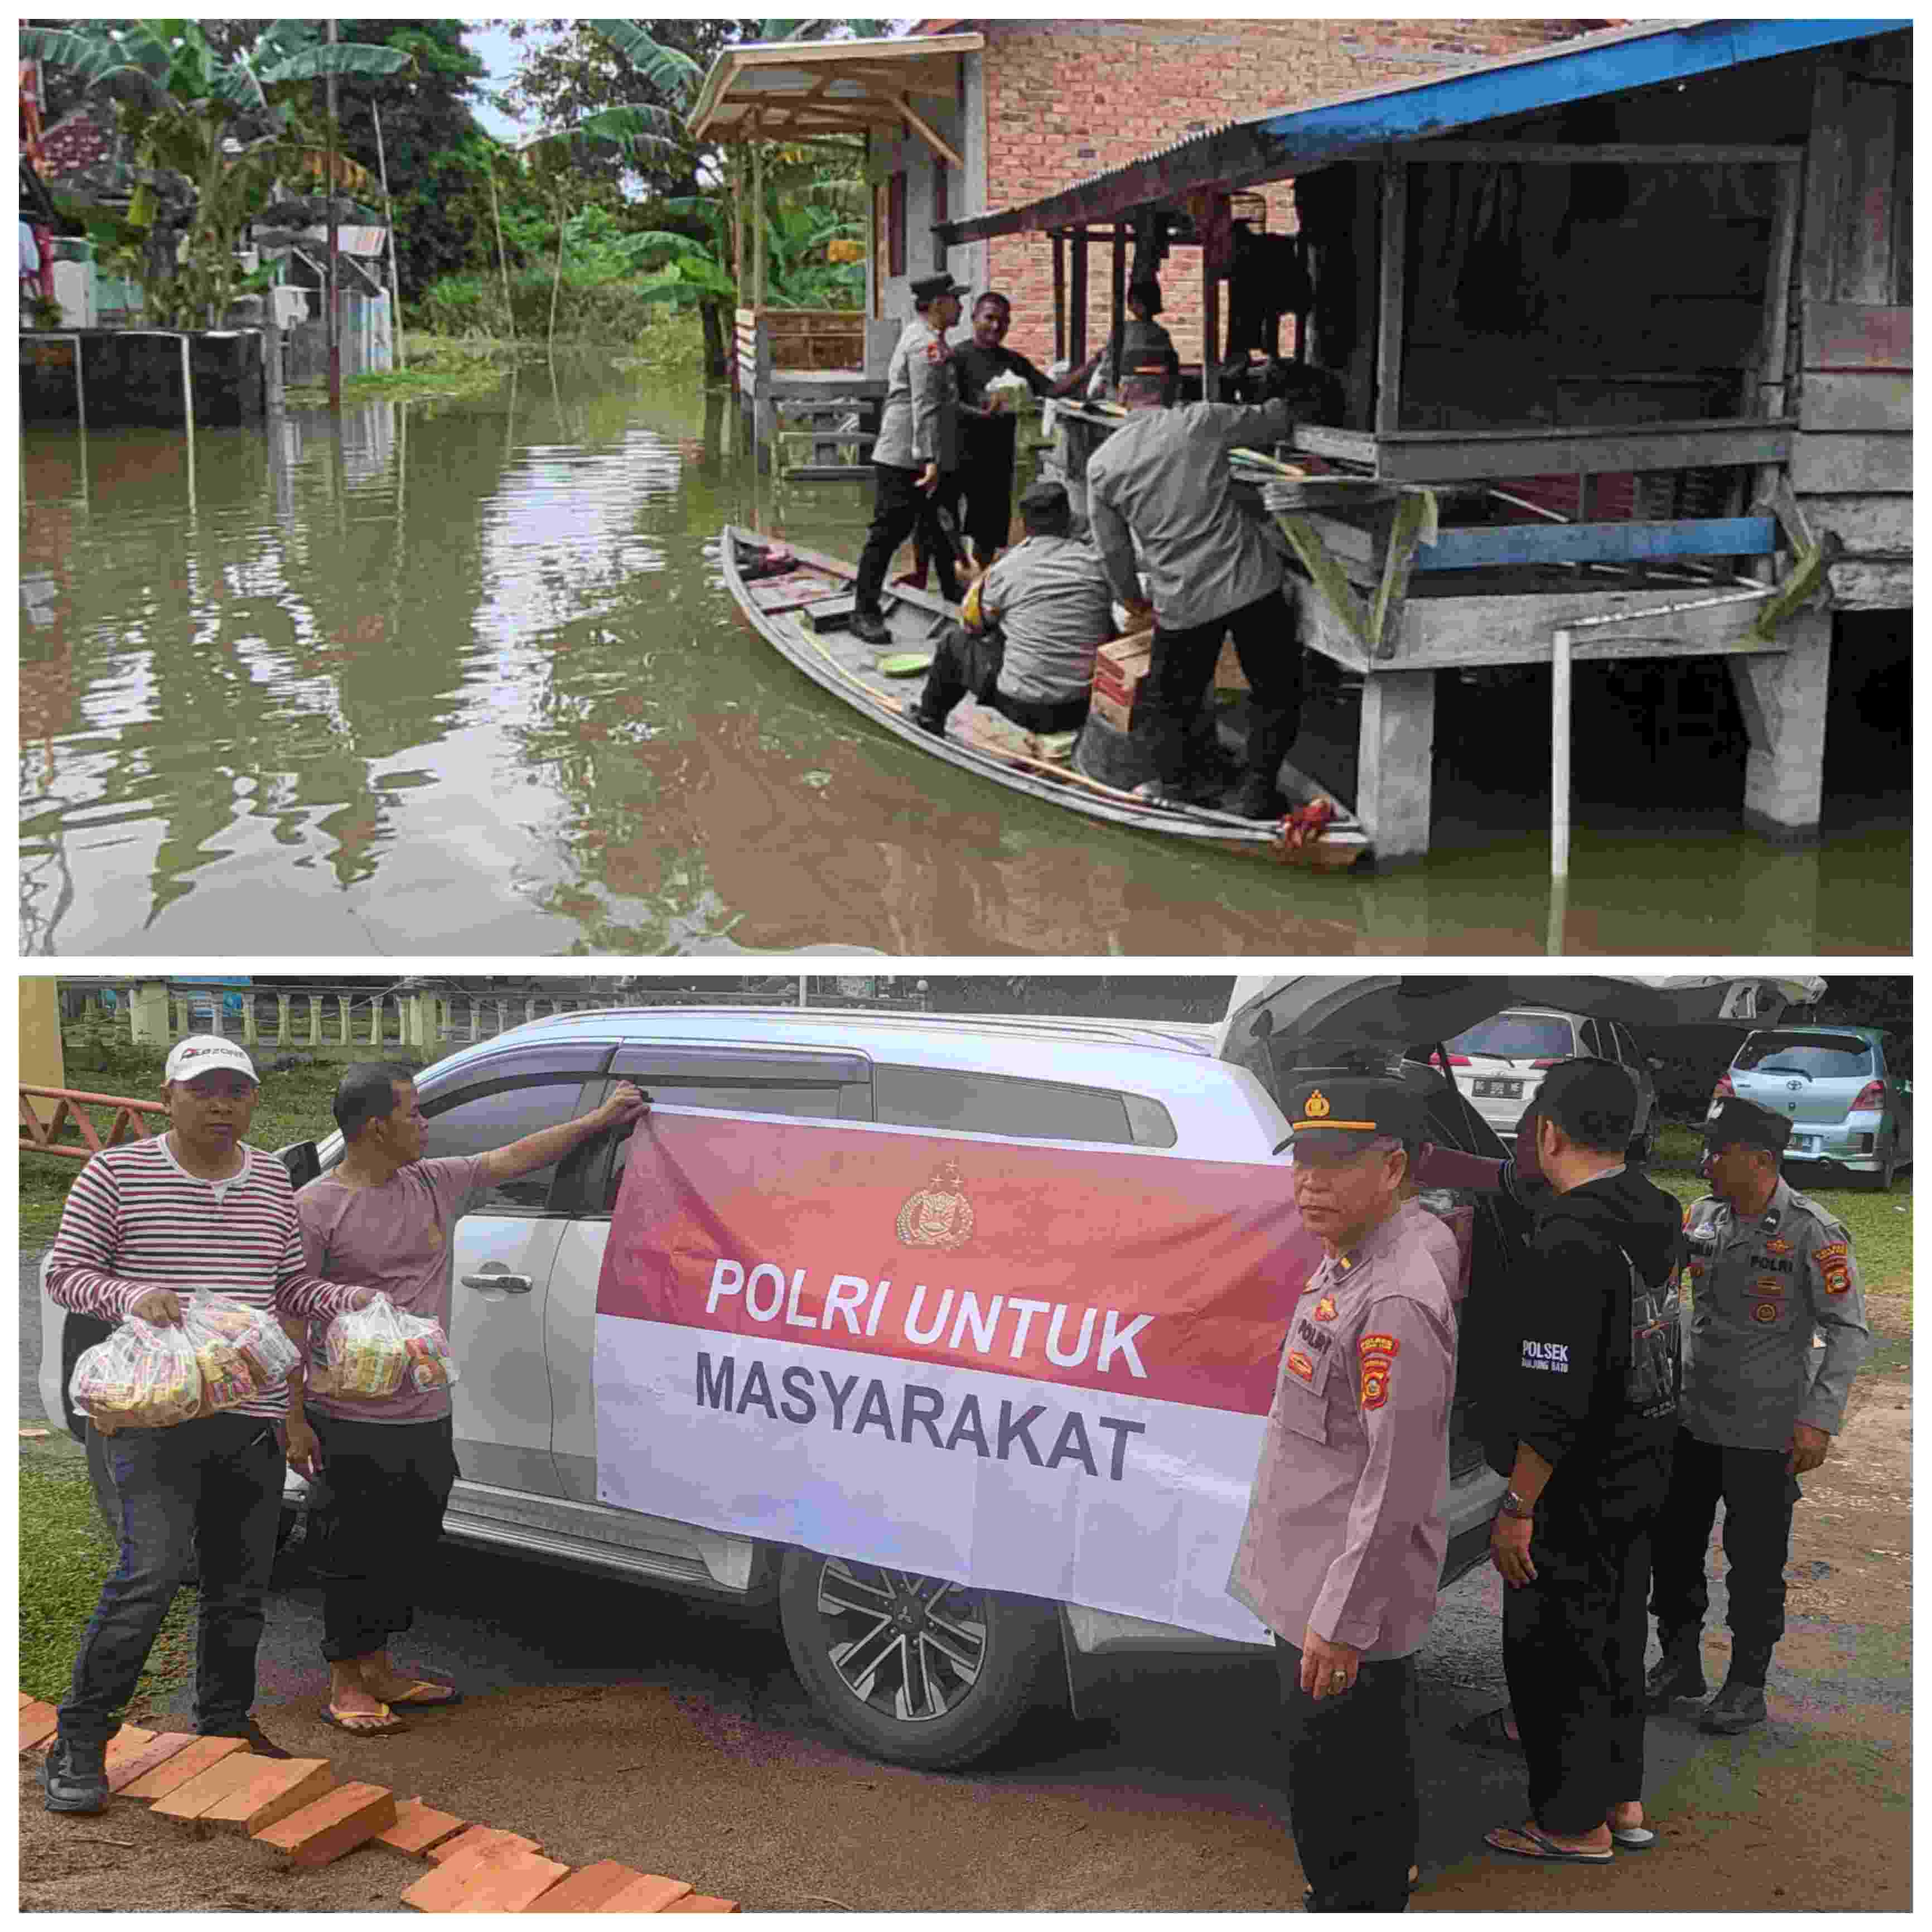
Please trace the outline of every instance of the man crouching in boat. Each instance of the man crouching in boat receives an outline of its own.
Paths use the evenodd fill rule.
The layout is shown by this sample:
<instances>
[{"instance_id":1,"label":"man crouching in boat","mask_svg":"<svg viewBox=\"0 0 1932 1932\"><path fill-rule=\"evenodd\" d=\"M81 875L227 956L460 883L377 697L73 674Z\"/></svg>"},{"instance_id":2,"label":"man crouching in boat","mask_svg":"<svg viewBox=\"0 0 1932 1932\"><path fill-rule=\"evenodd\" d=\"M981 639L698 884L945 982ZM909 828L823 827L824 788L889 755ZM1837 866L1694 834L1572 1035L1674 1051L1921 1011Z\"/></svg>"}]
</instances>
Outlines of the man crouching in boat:
<instances>
[{"instance_id":1,"label":"man crouching in boat","mask_svg":"<svg viewBox=\"0 0 1932 1932\"><path fill-rule=\"evenodd\" d=\"M1298 417L1313 414L1282 395L1253 406L1208 402L1168 409L1161 380L1138 371L1124 381L1120 394L1129 418L1090 458L1087 478L1093 536L1116 595L1131 608L1153 609L1152 658L1136 708L1136 735L1142 738L1154 776L1141 794L1161 802L1180 802L1204 784L1188 767L1190 730L1212 679L1224 635L1232 634L1242 670L1252 688L1244 778L1226 809L1258 821L1286 814L1277 775L1300 728L1304 662L1285 555L1269 532L1237 500L1227 458L1235 447L1266 448L1288 439ZM1279 392L1296 382L1296 365L1276 364L1270 384Z\"/></svg>"},{"instance_id":2,"label":"man crouching in boat","mask_svg":"<svg viewBox=\"0 0 1932 1932\"><path fill-rule=\"evenodd\" d=\"M968 694L1029 731L1051 734L1076 730L1085 722L1097 651L1114 634L1108 574L1091 543L1073 535L1070 501L1062 483L1041 480L1022 493L1020 507L1026 535L1021 544L999 556L966 595L964 627L951 624L941 636L914 720L928 732L943 736L950 711Z\"/></svg>"},{"instance_id":3,"label":"man crouching in boat","mask_svg":"<svg viewBox=\"0 0 1932 1932\"><path fill-rule=\"evenodd\" d=\"M946 332L959 318L963 287L942 273L911 284L916 314L896 346L889 364L887 392L872 455L877 490L872 523L857 567L850 633L866 643L880 646L892 641L882 611L881 592L893 554L915 529L936 563L940 592L949 604L959 599L954 550L939 518L944 476L958 466L959 381Z\"/></svg>"}]
</instances>

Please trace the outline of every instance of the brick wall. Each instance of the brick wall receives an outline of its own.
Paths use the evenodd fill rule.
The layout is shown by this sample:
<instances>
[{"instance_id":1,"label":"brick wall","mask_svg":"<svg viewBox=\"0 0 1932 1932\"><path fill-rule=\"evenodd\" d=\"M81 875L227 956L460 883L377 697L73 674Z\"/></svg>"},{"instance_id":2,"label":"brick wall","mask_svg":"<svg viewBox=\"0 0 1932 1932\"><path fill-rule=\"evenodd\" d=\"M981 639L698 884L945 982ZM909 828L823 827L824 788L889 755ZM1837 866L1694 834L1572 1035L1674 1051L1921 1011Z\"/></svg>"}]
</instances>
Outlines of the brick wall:
<instances>
[{"instance_id":1,"label":"brick wall","mask_svg":"<svg viewBox=\"0 0 1932 1932\"><path fill-rule=\"evenodd\" d=\"M1285 18L1266 20L974 21L984 34L987 208L1000 209L1024 203L1220 124L1375 86L1420 80L1488 58L1520 52L1604 26L1603 20L1330 20ZM1052 245L1045 236L998 237L990 243L988 283L1010 293L1016 305L1010 344L1043 364L1052 352ZM1198 358L1201 303L1197 252L1185 248L1171 255L1162 275L1167 326L1184 359ZM1089 249L1088 348L1100 346L1111 320L1109 244ZM1268 189L1270 230L1292 227L1292 192L1285 182Z\"/></svg>"}]
</instances>

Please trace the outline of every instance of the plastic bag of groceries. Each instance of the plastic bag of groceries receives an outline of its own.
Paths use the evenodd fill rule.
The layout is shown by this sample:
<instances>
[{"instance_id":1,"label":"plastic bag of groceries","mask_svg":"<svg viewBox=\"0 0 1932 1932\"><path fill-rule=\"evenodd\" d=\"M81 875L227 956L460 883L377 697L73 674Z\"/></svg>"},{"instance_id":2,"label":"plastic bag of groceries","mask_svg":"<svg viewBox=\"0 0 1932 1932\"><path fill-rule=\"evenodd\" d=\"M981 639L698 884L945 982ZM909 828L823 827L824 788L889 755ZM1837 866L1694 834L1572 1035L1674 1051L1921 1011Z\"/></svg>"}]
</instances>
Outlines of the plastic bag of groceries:
<instances>
[{"instance_id":1,"label":"plastic bag of groceries","mask_svg":"<svg viewBox=\"0 0 1932 1932\"><path fill-rule=\"evenodd\" d=\"M254 1399L282 1384L300 1359L299 1352L272 1312L214 1292L195 1294L183 1303L183 1324L194 1348L202 1381L205 1407L210 1411L224 1410Z\"/></svg>"},{"instance_id":2,"label":"plastic bag of groceries","mask_svg":"<svg viewBox=\"0 0 1932 1932\"><path fill-rule=\"evenodd\" d=\"M380 1399L397 1393L410 1366L404 1318L388 1296L377 1292L364 1307L340 1315L327 1325L313 1354L306 1386L313 1393L360 1400Z\"/></svg>"},{"instance_id":3,"label":"plastic bag of groceries","mask_svg":"<svg viewBox=\"0 0 1932 1932\"><path fill-rule=\"evenodd\" d=\"M1026 379L1015 372L1006 370L989 380L982 388L982 406L992 413L1016 414L1030 409L1034 403L1033 391Z\"/></svg>"},{"instance_id":4,"label":"plastic bag of groceries","mask_svg":"<svg viewBox=\"0 0 1932 1932\"><path fill-rule=\"evenodd\" d=\"M194 1418L202 1412L202 1382L194 1347L182 1326L153 1324L130 1316L105 1340L83 1352L76 1362L69 1388L75 1409L88 1416L104 1433L126 1428L169 1426Z\"/></svg>"},{"instance_id":5,"label":"plastic bag of groceries","mask_svg":"<svg viewBox=\"0 0 1932 1932\"><path fill-rule=\"evenodd\" d=\"M405 1348L409 1362L408 1378L411 1386L419 1392L450 1387L460 1378L441 1324L427 1318L400 1313L398 1318L405 1331Z\"/></svg>"}]
</instances>

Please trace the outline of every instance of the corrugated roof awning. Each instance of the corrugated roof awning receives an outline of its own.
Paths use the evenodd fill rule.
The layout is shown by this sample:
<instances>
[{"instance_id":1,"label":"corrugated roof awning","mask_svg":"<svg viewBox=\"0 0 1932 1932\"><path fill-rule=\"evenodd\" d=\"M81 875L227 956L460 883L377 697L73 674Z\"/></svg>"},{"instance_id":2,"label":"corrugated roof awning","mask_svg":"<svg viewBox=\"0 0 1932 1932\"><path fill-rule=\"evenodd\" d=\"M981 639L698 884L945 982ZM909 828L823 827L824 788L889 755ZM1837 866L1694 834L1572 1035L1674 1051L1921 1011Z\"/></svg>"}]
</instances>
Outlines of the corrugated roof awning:
<instances>
[{"instance_id":1,"label":"corrugated roof awning","mask_svg":"<svg viewBox=\"0 0 1932 1932\"><path fill-rule=\"evenodd\" d=\"M803 140L908 124L956 166L964 163L928 124L935 103L950 109L958 98L959 58L984 46L984 37L975 32L902 38L758 44L728 49L716 59L686 121L692 138L722 144Z\"/></svg>"},{"instance_id":2,"label":"corrugated roof awning","mask_svg":"<svg viewBox=\"0 0 1932 1932\"><path fill-rule=\"evenodd\" d=\"M1228 190L1290 176L1389 144L1419 140L1582 99L1690 78L1731 66L1909 28L1910 20L1814 19L1655 22L1585 36L1424 80L1372 88L1208 130L1024 205L946 224L938 230L949 247L1003 235L1107 221L1202 190Z\"/></svg>"}]
</instances>

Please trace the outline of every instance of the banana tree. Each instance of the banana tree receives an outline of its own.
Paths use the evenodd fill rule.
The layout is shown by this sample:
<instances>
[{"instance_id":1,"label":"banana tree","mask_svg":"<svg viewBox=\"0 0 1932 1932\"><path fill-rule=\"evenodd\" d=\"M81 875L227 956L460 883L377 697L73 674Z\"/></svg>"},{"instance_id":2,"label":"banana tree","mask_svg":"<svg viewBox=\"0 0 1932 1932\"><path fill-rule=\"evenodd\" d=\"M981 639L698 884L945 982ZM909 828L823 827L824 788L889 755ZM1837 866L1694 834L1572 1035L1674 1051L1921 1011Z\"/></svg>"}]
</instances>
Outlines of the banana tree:
<instances>
[{"instance_id":1,"label":"banana tree","mask_svg":"<svg viewBox=\"0 0 1932 1932\"><path fill-rule=\"evenodd\" d=\"M293 106L312 80L331 74L370 76L394 74L410 62L404 51L354 43L326 44L316 23L291 20L272 21L247 49L225 57L216 51L195 20L134 20L20 29L20 56L74 72L92 92L113 99L134 158L128 225L149 233L142 279L148 313L163 323L184 326L217 323L243 282L235 250L245 224L284 182L315 182L353 191L372 186L364 170L338 154L331 183L328 151L297 122Z\"/></svg>"}]
</instances>

